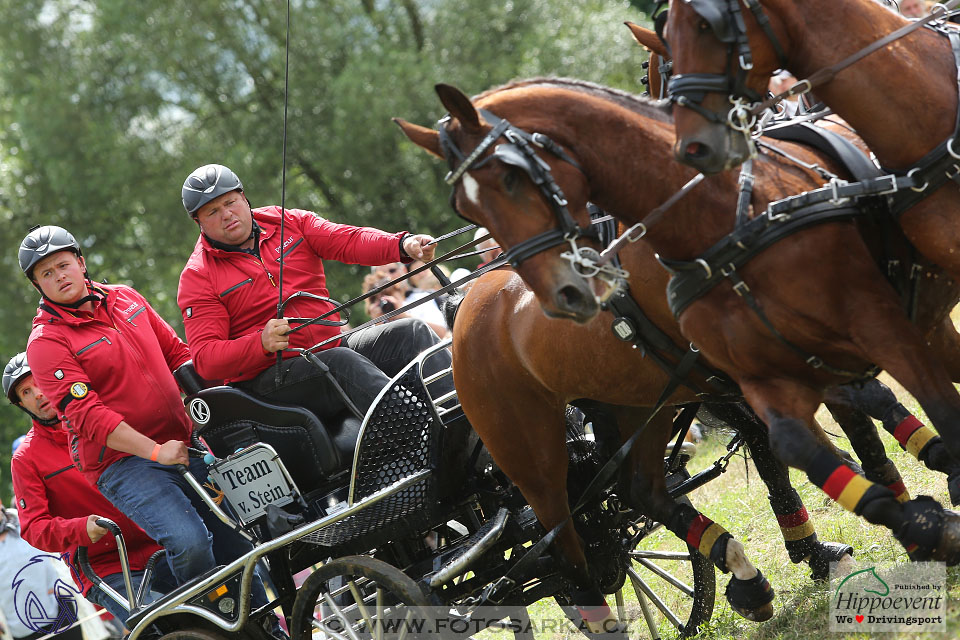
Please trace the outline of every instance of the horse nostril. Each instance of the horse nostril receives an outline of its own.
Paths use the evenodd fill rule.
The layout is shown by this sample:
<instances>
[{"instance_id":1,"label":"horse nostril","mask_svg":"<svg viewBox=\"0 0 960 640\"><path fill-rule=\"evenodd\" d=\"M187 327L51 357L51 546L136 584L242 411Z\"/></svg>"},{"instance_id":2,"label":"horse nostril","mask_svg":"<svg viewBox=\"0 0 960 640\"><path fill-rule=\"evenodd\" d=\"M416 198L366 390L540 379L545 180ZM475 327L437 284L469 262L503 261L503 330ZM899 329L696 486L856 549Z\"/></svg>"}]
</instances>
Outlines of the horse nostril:
<instances>
[{"instance_id":1,"label":"horse nostril","mask_svg":"<svg viewBox=\"0 0 960 640\"><path fill-rule=\"evenodd\" d=\"M695 159L701 158L709 154L709 147L700 142L695 141L688 144L685 149L685 154L688 158Z\"/></svg>"},{"instance_id":2,"label":"horse nostril","mask_svg":"<svg viewBox=\"0 0 960 640\"><path fill-rule=\"evenodd\" d=\"M585 297L582 291L578 288L572 285L567 285L559 290L558 295L559 301L563 307L570 310L580 309L584 306Z\"/></svg>"}]
</instances>

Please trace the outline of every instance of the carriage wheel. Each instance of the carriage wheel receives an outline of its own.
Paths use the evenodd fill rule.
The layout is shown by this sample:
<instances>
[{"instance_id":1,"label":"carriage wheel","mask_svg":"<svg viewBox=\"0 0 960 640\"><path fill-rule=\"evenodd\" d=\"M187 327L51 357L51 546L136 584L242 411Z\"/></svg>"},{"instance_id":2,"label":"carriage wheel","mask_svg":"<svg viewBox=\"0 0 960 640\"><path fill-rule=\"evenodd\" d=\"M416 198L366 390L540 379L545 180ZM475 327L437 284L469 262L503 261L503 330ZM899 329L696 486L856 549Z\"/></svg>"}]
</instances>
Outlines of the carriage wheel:
<instances>
[{"instance_id":1,"label":"carriage wheel","mask_svg":"<svg viewBox=\"0 0 960 640\"><path fill-rule=\"evenodd\" d=\"M654 640L660 637L659 628L664 618L683 637L694 636L712 615L716 593L716 570L714 565L693 547L680 540L660 523L651 523L642 529L645 533L628 553L632 561L627 570L627 575L639 603L640 612ZM683 496L678 502L689 504L689 500ZM618 608L623 597L618 592Z\"/></svg>"},{"instance_id":2,"label":"carriage wheel","mask_svg":"<svg viewBox=\"0 0 960 640\"><path fill-rule=\"evenodd\" d=\"M643 618L653 640L661 639L660 626L665 619L683 637L695 635L712 614L715 598L716 581L714 565L695 549L679 539L659 523L642 521L637 526L636 547L627 551L631 561L626 571L638 603L626 602L623 587L615 593L617 619L628 624L632 635L637 635L636 627L631 622ZM593 634L583 631L586 627L577 609L571 605L567 596L555 597L565 615L586 636L595 640L609 640L613 634ZM689 500L683 496L678 502L689 504Z\"/></svg>"},{"instance_id":3,"label":"carriage wheel","mask_svg":"<svg viewBox=\"0 0 960 640\"><path fill-rule=\"evenodd\" d=\"M309 640L317 633L317 637L340 638L394 638L409 637L419 621L426 621L429 602L417 584L400 570L385 562L366 556L347 556L327 562L310 575L298 591L292 613L292 640Z\"/></svg>"}]
</instances>

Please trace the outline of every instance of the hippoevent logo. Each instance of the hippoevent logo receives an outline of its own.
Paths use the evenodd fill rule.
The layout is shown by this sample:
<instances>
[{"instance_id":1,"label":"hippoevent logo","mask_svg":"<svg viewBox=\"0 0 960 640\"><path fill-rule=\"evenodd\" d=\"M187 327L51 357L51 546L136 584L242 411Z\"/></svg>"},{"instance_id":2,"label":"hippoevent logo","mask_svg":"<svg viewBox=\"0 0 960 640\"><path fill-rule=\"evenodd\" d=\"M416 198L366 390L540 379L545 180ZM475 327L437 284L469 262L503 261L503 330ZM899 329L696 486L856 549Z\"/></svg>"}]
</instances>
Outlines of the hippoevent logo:
<instances>
[{"instance_id":1,"label":"hippoevent logo","mask_svg":"<svg viewBox=\"0 0 960 640\"><path fill-rule=\"evenodd\" d=\"M945 564L940 562L918 562L899 564L856 564L839 569L836 562L831 564L830 630L841 632L859 631L890 632L927 632L946 631L946 571Z\"/></svg>"},{"instance_id":2,"label":"hippoevent logo","mask_svg":"<svg viewBox=\"0 0 960 640\"><path fill-rule=\"evenodd\" d=\"M77 597L82 595L75 585L63 581L58 574L52 586L49 582L50 568L43 565L48 562L61 562L61 556L46 554L33 556L15 575L11 587L14 593L14 601L16 614L21 623L34 632L47 634L63 632L70 628L78 619ZM49 603L49 594L53 595L55 606ZM63 558L69 564L68 558Z\"/></svg>"}]
</instances>

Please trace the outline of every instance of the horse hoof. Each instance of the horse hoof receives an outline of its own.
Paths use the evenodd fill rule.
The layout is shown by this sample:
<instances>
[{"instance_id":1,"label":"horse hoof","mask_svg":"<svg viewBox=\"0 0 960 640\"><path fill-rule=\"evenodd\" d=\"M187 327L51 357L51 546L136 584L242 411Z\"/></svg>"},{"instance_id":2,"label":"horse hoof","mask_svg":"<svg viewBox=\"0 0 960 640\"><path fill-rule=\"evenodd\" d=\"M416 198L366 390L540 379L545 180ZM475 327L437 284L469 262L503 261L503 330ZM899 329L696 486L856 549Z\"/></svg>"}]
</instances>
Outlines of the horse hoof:
<instances>
[{"instance_id":1,"label":"horse hoof","mask_svg":"<svg viewBox=\"0 0 960 640\"><path fill-rule=\"evenodd\" d=\"M759 571L754 578L746 580L739 579L734 575L726 587L726 597L733 610L743 617L754 622L763 622L773 617L773 607L772 603L775 594L768 580Z\"/></svg>"},{"instance_id":2,"label":"horse hoof","mask_svg":"<svg viewBox=\"0 0 960 640\"><path fill-rule=\"evenodd\" d=\"M830 562L836 562L842 565L852 563L853 547L845 544L832 542L824 542L818 544L817 548L811 555L809 559L809 565L812 570L811 575L811 579L815 581L822 581L828 579L829 575Z\"/></svg>"},{"instance_id":3,"label":"horse hoof","mask_svg":"<svg viewBox=\"0 0 960 640\"><path fill-rule=\"evenodd\" d=\"M945 562L949 567L960 563L960 513L945 509L930 496L919 496L904 504L905 521L896 537L906 547L910 559L916 561L932 560Z\"/></svg>"}]
</instances>

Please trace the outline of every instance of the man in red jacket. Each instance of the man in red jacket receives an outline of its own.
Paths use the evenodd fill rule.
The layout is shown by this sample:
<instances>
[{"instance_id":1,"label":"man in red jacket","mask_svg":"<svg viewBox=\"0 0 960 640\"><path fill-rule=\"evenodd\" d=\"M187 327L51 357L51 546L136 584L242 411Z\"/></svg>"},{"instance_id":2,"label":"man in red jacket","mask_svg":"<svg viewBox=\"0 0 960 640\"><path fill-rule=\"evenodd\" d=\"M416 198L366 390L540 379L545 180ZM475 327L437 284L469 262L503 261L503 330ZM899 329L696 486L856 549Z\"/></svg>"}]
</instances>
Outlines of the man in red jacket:
<instances>
[{"instance_id":1,"label":"man in red jacket","mask_svg":"<svg viewBox=\"0 0 960 640\"><path fill-rule=\"evenodd\" d=\"M178 291L178 301L196 370L203 378L225 380L258 395L307 407L322 419L340 412L345 404L325 372L292 351L284 351L279 386L275 354L290 347L303 348L326 342L315 354L329 369L329 374L361 412L365 412L391 376L396 374L418 354L440 340L422 321L407 318L357 331L341 339L339 325L319 322L291 334L288 320L276 318L281 250L283 262L283 289L285 297L296 292L308 293L285 306L286 317L316 318L336 306L326 286L322 260L329 259L353 264L378 265L415 259L432 260L435 250L431 236L394 233L330 222L306 210L283 211L283 240L281 248L281 210L276 206L252 209L237 175L224 165L212 164L200 167L188 176L182 188L182 204L200 228L200 237L182 273Z\"/></svg>"},{"instance_id":2,"label":"man in red jacket","mask_svg":"<svg viewBox=\"0 0 960 640\"><path fill-rule=\"evenodd\" d=\"M72 435L70 453L77 470L112 503L166 549L167 562L179 585L218 565L234 560L251 548L248 544L214 516L173 465L188 465L191 473L202 482L207 476L206 464L197 458L188 458L187 446L192 432L172 371L189 359L189 351L173 330L134 289L121 285L96 285L89 279L79 245L71 233L60 227L48 226L32 230L21 243L19 257L21 269L43 296L28 343L27 354L35 380ZM267 603L261 582L254 580L254 605Z\"/></svg>"},{"instance_id":3,"label":"man in red jacket","mask_svg":"<svg viewBox=\"0 0 960 640\"><path fill-rule=\"evenodd\" d=\"M68 450L68 434L59 427L56 411L36 385L27 362L26 353L19 353L10 360L3 371L2 385L5 396L32 418L32 427L13 455L11 470L22 538L37 549L64 554L82 593L91 601L103 607L122 622L127 619L128 609L109 597L103 589L93 585L82 572L76 560L76 551L79 546L87 547L90 565L103 580L123 597L127 596L115 538L95 523L98 518L107 518L115 522L124 534L134 586L138 585L148 558L161 547L84 480L71 462ZM165 563L159 563L152 588L158 595L175 587Z\"/></svg>"}]
</instances>

